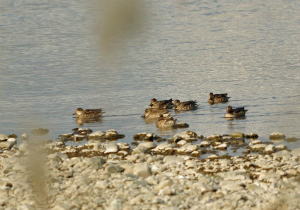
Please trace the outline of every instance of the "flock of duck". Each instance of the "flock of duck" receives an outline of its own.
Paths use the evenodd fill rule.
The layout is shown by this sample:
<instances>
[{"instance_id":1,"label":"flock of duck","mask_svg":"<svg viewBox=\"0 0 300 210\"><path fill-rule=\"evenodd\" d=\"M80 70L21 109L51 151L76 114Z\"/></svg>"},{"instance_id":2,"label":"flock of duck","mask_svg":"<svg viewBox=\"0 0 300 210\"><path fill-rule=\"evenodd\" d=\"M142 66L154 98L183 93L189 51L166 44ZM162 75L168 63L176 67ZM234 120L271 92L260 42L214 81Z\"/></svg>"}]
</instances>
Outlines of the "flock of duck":
<instances>
[{"instance_id":1,"label":"flock of duck","mask_svg":"<svg viewBox=\"0 0 300 210\"><path fill-rule=\"evenodd\" d=\"M177 127L188 127L188 124L185 123L181 124L176 124L177 119L174 119L170 114L172 113L167 109L173 109L176 111L185 111L194 110L199 107L196 100L193 100L181 102L177 99L173 101L172 99L159 101L154 98L150 102L149 108L147 108L142 116L146 119L156 121L156 126L160 128ZM105 112L102 111L102 108L98 109L87 109L83 110L82 108L77 108L74 114L77 119L96 119L102 116ZM228 106L225 114L225 118L234 118L245 117L247 110L243 107L233 108L230 106ZM212 91L209 95L208 103L211 104L228 102L229 98L227 93L219 94L213 94Z\"/></svg>"}]
</instances>

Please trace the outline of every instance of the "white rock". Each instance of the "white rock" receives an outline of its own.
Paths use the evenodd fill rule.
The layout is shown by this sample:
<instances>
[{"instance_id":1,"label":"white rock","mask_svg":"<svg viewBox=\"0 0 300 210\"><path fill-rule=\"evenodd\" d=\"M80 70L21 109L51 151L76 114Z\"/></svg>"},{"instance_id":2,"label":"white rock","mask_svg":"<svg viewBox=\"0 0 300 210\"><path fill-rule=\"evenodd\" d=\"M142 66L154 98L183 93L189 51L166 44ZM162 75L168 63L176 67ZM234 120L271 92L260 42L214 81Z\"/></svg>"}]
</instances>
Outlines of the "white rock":
<instances>
[{"instance_id":1,"label":"white rock","mask_svg":"<svg viewBox=\"0 0 300 210\"><path fill-rule=\"evenodd\" d=\"M184 140L180 140L180 141L176 143L180 146L186 145L185 144L188 142Z\"/></svg>"},{"instance_id":2,"label":"white rock","mask_svg":"<svg viewBox=\"0 0 300 210\"><path fill-rule=\"evenodd\" d=\"M266 146L264 150L266 151L264 152L271 153L275 152L275 148L273 144L272 146L271 144L267 146Z\"/></svg>"},{"instance_id":3,"label":"white rock","mask_svg":"<svg viewBox=\"0 0 300 210\"><path fill-rule=\"evenodd\" d=\"M250 142L249 141L249 146L256 145L256 144L260 144L263 142L260 140L254 140Z\"/></svg>"},{"instance_id":4,"label":"white rock","mask_svg":"<svg viewBox=\"0 0 300 210\"><path fill-rule=\"evenodd\" d=\"M16 138L8 138L7 140L8 142L12 142L16 143L17 142Z\"/></svg>"},{"instance_id":5,"label":"white rock","mask_svg":"<svg viewBox=\"0 0 300 210\"><path fill-rule=\"evenodd\" d=\"M106 149L104 153L107 154L113 153L117 153L119 150L119 146L115 143L111 143L106 145Z\"/></svg>"},{"instance_id":6,"label":"white rock","mask_svg":"<svg viewBox=\"0 0 300 210\"><path fill-rule=\"evenodd\" d=\"M153 142L144 142L139 144L139 145L143 146L149 149L155 148L156 146L157 145Z\"/></svg>"},{"instance_id":7,"label":"white rock","mask_svg":"<svg viewBox=\"0 0 300 210\"><path fill-rule=\"evenodd\" d=\"M207 141L202 141L200 144L200 146L207 147L211 145L211 143Z\"/></svg>"},{"instance_id":8,"label":"white rock","mask_svg":"<svg viewBox=\"0 0 300 210\"><path fill-rule=\"evenodd\" d=\"M91 138L96 137L101 137L105 135L105 132L101 131L97 131L95 132L94 132L88 135L88 137L93 137Z\"/></svg>"},{"instance_id":9,"label":"white rock","mask_svg":"<svg viewBox=\"0 0 300 210\"><path fill-rule=\"evenodd\" d=\"M0 134L0 141L6 141L8 138L8 136L4 134Z\"/></svg>"},{"instance_id":10,"label":"white rock","mask_svg":"<svg viewBox=\"0 0 300 210\"><path fill-rule=\"evenodd\" d=\"M223 143L215 147L217 149L227 149L228 145L225 143Z\"/></svg>"}]
</instances>

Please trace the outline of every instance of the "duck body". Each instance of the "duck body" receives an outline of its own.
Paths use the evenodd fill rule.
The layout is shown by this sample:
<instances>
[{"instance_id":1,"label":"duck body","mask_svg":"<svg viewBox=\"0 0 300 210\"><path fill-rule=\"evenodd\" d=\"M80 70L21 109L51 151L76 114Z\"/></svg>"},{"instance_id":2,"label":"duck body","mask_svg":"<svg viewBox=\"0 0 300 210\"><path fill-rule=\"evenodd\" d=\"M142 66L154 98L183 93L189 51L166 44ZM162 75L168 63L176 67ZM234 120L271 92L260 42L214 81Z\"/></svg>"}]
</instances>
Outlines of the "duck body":
<instances>
[{"instance_id":1,"label":"duck body","mask_svg":"<svg viewBox=\"0 0 300 210\"><path fill-rule=\"evenodd\" d=\"M171 114L168 110L164 109L157 109L151 108L147 108L142 116L143 117L148 119L159 118L160 118L162 114L163 117L166 117L170 115Z\"/></svg>"},{"instance_id":2,"label":"duck body","mask_svg":"<svg viewBox=\"0 0 300 210\"><path fill-rule=\"evenodd\" d=\"M209 95L208 103L212 104L217 103L221 103L228 102L228 99L231 97L226 96L229 94L225 93L219 94L213 94L212 91Z\"/></svg>"},{"instance_id":3,"label":"duck body","mask_svg":"<svg viewBox=\"0 0 300 210\"><path fill-rule=\"evenodd\" d=\"M149 106L150 108L161 109L171 109L173 108L173 104L172 100L173 102L172 98L168 100L164 100L158 101L158 100L154 98L150 100L152 101L151 102Z\"/></svg>"},{"instance_id":4,"label":"duck body","mask_svg":"<svg viewBox=\"0 0 300 210\"><path fill-rule=\"evenodd\" d=\"M199 105L198 106L197 101L193 100L181 102L177 99L174 102L174 110L177 111L185 111L197 109Z\"/></svg>"},{"instance_id":5,"label":"duck body","mask_svg":"<svg viewBox=\"0 0 300 210\"><path fill-rule=\"evenodd\" d=\"M97 118L104 114L106 112L102 112L102 108L98 109L88 109L84 110L81 108L77 108L74 114L72 115L74 115L78 118Z\"/></svg>"},{"instance_id":6,"label":"duck body","mask_svg":"<svg viewBox=\"0 0 300 210\"><path fill-rule=\"evenodd\" d=\"M157 122L156 121L156 126L160 128L166 128L173 127L176 123L177 119L173 119L175 118L169 116L165 117L161 115L161 116Z\"/></svg>"},{"instance_id":7,"label":"duck body","mask_svg":"<svg viewBox=\"0 0 300 210\"><path fill-rule=\"evenodd\" d=\"M248 110L247 110L243 107L234 108L234 109L230 106L228 106L226 110L225 118L232 118L245 117L245 115Z\"/></svg>"}]
</instances>

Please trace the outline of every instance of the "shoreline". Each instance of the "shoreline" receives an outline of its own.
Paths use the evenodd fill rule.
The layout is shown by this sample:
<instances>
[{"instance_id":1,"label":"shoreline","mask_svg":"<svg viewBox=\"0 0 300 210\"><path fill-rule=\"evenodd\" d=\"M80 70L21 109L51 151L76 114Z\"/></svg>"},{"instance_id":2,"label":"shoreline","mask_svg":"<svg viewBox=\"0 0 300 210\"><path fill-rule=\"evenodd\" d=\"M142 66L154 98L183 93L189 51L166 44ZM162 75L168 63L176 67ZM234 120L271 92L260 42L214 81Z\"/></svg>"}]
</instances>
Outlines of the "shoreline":
<instances>
[{"instance_id":1,"label":"shoreline","mask_svg":"<svg viewBox=\"0 0 300 210\"><path fill-rule=\"evenodd\" d=\"M288 151L285 147L277 148L272 144L266 145L255 138L247 145L250 151L240 156L220 156L213 154L203 160L198 158L207 143L216 150L222 149L227 144L244 142L240 139L241 133L237 133L227 136L215 135L201 139L202 145L194 145L189 142L195 137L195 133L188 131L175 135L172 140L163 141L157 145L153 142L153 138L159 138L156 134L138 133L135 139L144 140L132 149L128 143L116 143L104 140L120 134L113 130L103 132L94 132L89 134L91 139L83 145L71 146L63 142L39 141L26 141L15 148L10 141L2 141L1 145L3 150L0 154L2 189L2 196L0 200L0 209L66 209L192 209L300 209L299 199L300 193L300 148Z\"/></svg>"}]
</instances>

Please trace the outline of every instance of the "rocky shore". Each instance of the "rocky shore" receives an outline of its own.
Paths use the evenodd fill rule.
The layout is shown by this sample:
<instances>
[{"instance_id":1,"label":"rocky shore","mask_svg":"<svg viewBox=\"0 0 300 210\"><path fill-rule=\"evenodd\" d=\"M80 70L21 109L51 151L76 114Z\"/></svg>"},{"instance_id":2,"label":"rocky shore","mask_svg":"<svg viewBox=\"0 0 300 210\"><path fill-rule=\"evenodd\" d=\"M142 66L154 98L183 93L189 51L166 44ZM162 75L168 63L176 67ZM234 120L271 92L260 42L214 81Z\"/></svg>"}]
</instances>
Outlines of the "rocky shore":
<instances>
[{"instance_id":1,"label":"rocky shore","mask_svg":"<svg viewBox=\"0 0 300 210\"><path fill-rule=\"evenodd\" d=\"M28 136L23 134L24 142L17 146L16 141L17 136L0 134L0 165L1 169L0 178L0 209L19 210L50 209L60 210L91 209L184 209L275 209L300 209L300 149L289 150L283 145L275 145L261 142L256 134L233 133L229 135L215 135L204 137L191 131L184 131L169 139L164 139L152 133L142 133L134 135L135 147L120 142L116 143L111 139L125 137L113 130L93 132L87 129L83 130L77 129L74 133L61 135L61 141L56 142L48 141L27 140ZM229 147L244 148L243 155L239 156L218 155L216 151L225 150ZM67 145L67 141L86 138L86 144L76 145ZM269 138L285 138L284 134L274 133ZM205 158L201 158L201 154L207 154ZM198 144L193 143L197 138Z\"/></svg>"}]
</instances>

